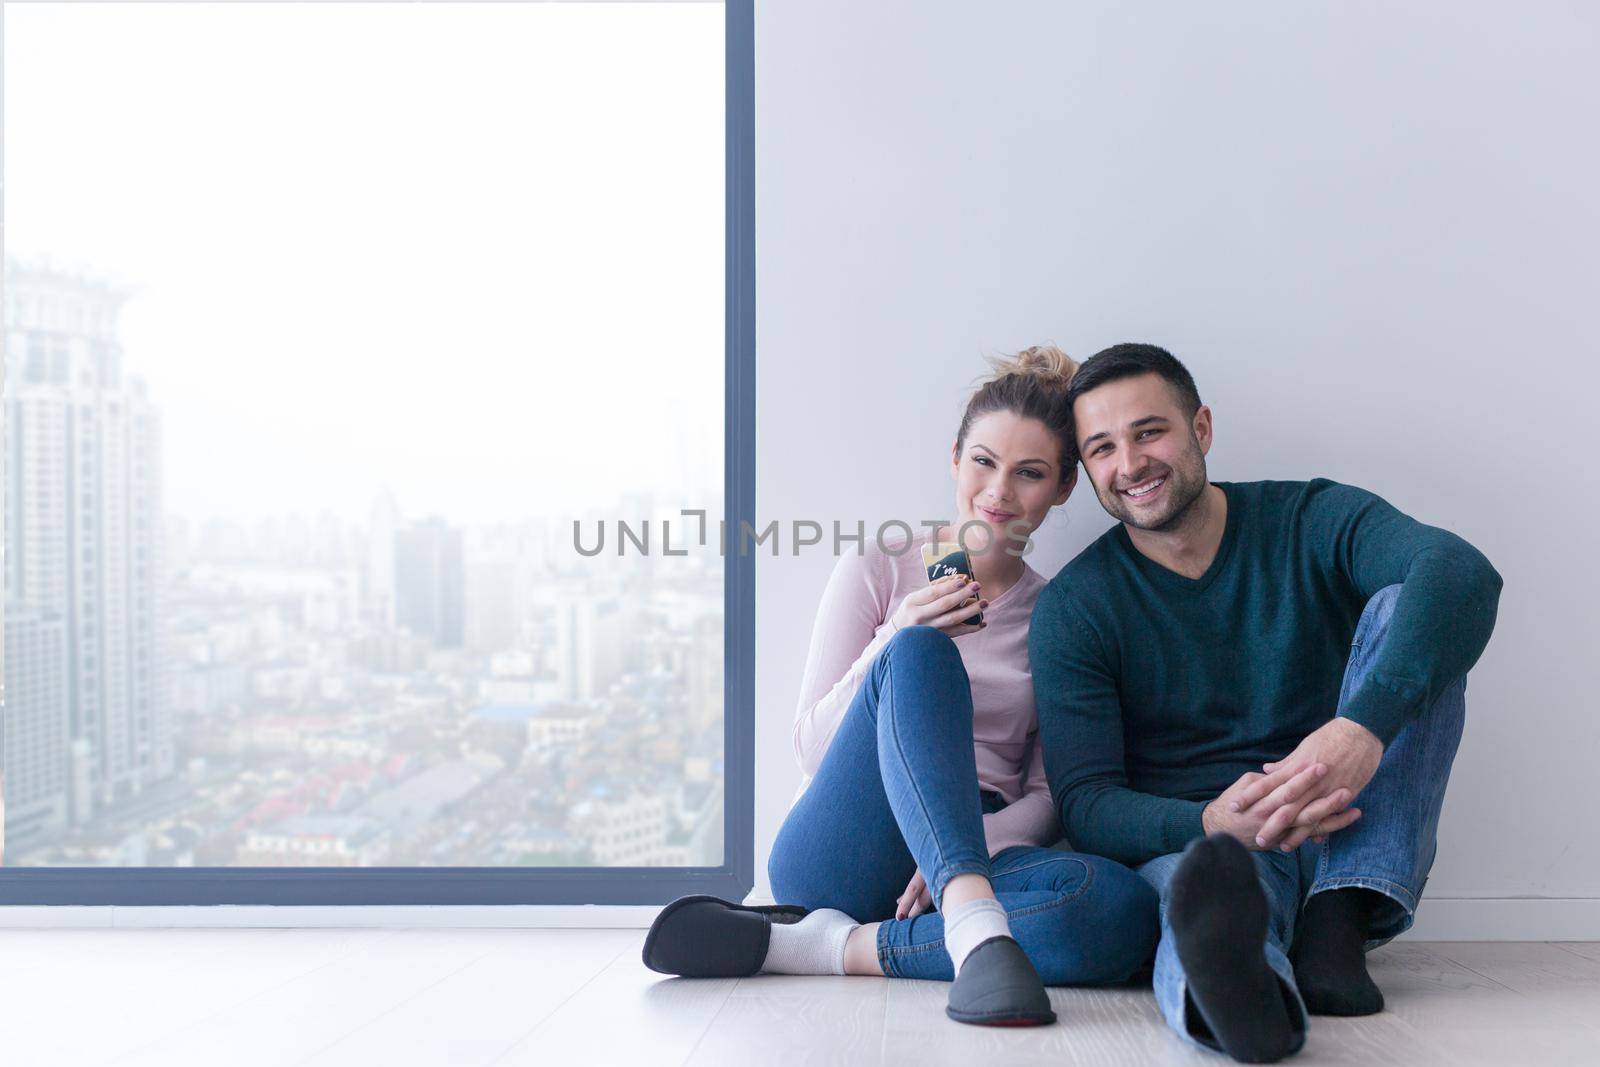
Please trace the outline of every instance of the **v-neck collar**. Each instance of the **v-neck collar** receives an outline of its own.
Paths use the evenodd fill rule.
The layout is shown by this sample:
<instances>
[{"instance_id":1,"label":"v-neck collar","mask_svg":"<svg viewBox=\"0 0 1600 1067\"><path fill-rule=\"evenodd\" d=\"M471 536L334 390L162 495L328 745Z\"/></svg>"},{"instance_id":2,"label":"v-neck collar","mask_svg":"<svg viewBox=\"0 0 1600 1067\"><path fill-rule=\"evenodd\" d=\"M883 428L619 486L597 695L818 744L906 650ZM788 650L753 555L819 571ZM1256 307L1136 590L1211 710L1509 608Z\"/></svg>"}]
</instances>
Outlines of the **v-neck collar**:
<instances>
[{"instance_id":1,"label":"v-neck collar","mask_svg":"<svg viewBox=\"0 0 1600 1067\"><path fill-rule=\"evenodd\" d=\"M1116 536L1124 551L1131 556L1142 572L1152 580L1172 589L1197 593L1204 592L1226 566L1237 541L1241 509L1239 500L1230 483L1210 482L1224 492L1227 500L1227 513L1224 532L1213 559L1204 573L1197 578L1189 578L1149 558L1134 545L1124 523L1118 523Z\"/></svg>"},{"instance_id":2,"label":"v-neck collar","mask_svg":"<svg viewBox=\"0 0 1600 1067\"><path fill-rule=\"evenodd\" d=\"M1018 587L1029 583L1032 575L1037 573L1028 565L1024 562L1022 574L1003 592L998 597L989 598L989 610L992 610L1008 599Z\"/></svg>"}]
</instances>

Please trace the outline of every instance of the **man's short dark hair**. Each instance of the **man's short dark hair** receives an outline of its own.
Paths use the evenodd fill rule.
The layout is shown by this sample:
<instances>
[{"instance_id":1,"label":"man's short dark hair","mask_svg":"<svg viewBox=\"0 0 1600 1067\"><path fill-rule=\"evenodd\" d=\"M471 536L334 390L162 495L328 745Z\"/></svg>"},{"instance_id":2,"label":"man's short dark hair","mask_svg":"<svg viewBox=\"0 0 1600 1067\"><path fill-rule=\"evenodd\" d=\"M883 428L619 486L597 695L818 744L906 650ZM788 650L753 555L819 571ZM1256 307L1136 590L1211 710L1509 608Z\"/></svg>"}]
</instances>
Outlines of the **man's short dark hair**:
<instances>
[{"instance_id":1,"label":"man's short dark hair","mask_svg":"<svg viewBox=\"0 0 1600 1067\"><path fill-rule=\"evenodd\" d=\"M1100 351L1081 364L1073 376L1068 391L1069 410L1079 397L1093 389L1115 381L1147 374L1156 374L1170 385L1191 419L1202 403L1190 372L1168 351L1158 346L1145 343L1121 343Z\"/></svg>"}]
</instances>

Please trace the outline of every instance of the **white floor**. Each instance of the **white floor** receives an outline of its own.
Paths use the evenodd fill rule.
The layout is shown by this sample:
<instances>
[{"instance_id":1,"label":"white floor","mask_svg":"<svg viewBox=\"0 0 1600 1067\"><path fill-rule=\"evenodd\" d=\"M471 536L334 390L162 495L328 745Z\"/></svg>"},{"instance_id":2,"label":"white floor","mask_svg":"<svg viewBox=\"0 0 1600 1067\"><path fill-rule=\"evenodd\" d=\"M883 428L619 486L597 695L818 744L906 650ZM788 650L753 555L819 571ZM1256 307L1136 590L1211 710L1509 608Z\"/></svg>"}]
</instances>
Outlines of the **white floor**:
<instances>
[{"instance_id":1,"label":"white floor","mask_svg":"<svg viewBox=\"0 0 1600 1067\"><path fill-rule=\"evenodd\" d=\"M642 930L30 930L0 929L0 1064L202 1064L212 1067L257 1064L512 1065L876 1063L935 1064L1222 1064L1221 1057L1188 1049L1165 1032L1148 989L1052 990L1060 1023L1026 1031L963 1027L943 1017L944 984L847 978L668 979L645 970L639 960ZM1382 1015L1359 1020L1318 1019L1297 1063L1502 1064L1600 1064L1600 943L1399 943L1373 953L1372 969L1390 1005Z\"/></svg>"}]
</instances>

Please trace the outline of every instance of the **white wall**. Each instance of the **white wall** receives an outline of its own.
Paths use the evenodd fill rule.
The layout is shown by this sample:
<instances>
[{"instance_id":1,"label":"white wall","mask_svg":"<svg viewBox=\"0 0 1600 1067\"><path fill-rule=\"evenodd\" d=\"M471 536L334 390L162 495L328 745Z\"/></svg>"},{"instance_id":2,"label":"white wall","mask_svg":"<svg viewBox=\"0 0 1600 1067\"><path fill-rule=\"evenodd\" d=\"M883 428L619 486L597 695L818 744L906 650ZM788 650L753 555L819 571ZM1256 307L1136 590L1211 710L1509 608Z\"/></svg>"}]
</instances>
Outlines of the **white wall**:
<instances>
[{"instance_id":1,"label":"white wall","mask_svg":"<svg viewBox=\"0 0 1600 1067\"><path fill-rule=\"evenodd\" d=\"M1483 550L1506 578L1496 635L1469 683L1469 725L1452 779L1430 898L1586 898L1519 914L1521 936L1563 936L1600 914L1600 841L1592 798L1600 736L1595 680L1597 491L1593 415L1600 386L1594 310L1600 291L1600 150L1593 132L1600 79L1591 57L1600 11L1582 3L962 3L771 0L757 4L758 519L926 519L954 514L946 460L965 390L987 354L1052 339L1080 358L1123 339L1159 342L1188 363L1217 419L1210 471L1218 479L1331 477L1373 489L1416 518L1455 530ZM788 737L813 611L833 559L818 551L758 561L757 892L765 892L765 857L798 779ZM1047 576L1109 524L1085 490L1044 531L1031 562ZM1507 905L1461 912L1494 926Z\"/></svg>"}]
</instances>

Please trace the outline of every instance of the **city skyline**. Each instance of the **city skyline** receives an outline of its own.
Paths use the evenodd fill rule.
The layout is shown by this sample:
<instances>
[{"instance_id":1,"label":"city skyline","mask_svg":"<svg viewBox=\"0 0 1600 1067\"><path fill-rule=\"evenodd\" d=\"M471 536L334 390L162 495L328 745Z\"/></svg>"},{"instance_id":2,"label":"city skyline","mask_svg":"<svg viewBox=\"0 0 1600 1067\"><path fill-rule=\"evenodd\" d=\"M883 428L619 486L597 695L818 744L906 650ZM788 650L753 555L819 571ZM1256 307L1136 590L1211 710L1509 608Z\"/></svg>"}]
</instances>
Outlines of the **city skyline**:
<instances>
[{"instance_id":1,"label":"city skyline","mask_svg":"<svg viewBox=\"0 0 1600 1067\"><path fill-rule=\"evenodd\" d=\"M7 544L5 761L9 865L678 864L721 862L722 561L710 552L667 561L582 559L554 531L577 518L719 506L723 480L721 12L668 6L639 13L517 5L37 4L6 8Z\"/></svg>"},{"instance_id":2,"label":"city skyline","mask_svg":"<svg viewBox=\"0 0 1600 1067\"><path fill-rule=\"evenodd\" d=\"M12 267L8 295L8 348L21 356L7 383L6 819L12 865L639 865L721 862L721 563L712 546L669 560L581 557L549 518L477 528L472 538L440 517L406 517L387 491L373 501L365 525L328 521L279 540L296 522L257 524L244 544L167 536L186 524L160 506L164 449L153 396L122 359L110 294L93 280ZM640 487L615 495L615 509L655 510L656 493ZM138 591L131 616L120 608L124 588Z\"/></svg>"}]
</instances>

